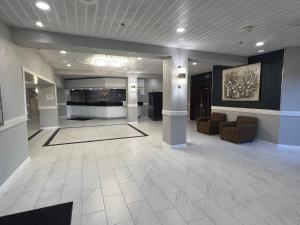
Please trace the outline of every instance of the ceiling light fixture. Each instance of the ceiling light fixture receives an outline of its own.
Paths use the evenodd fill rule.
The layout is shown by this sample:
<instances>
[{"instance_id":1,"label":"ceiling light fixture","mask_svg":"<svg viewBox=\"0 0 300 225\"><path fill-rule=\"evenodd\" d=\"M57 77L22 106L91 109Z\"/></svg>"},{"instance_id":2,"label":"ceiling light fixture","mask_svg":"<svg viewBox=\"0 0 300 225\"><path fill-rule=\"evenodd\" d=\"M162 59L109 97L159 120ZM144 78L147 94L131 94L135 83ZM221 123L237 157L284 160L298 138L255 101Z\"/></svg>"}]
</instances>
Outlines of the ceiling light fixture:
<instances>
[{"instance_id":1,"label":"ceiling light fixture","mask_svg":"<svg viewBox=\"0 0 300 225\"><path fill-rule=\"evenodd\" d=\"M44 27L43 23L41 21L37 21L36 24L36 26L41 27L41 28Z\"/></svg>"},{"instance_id":2,"label":"ceiling light fixture","mask_svg":"<svg viewBox=\"0 0 300 225\"><path fill-rule=\"evenodd\" d=\"M71 64L67 64L67 67L71 67Z\"/></svg>"},{"instance_id":3,"label":"ceiling light fixture","mask_svg":"<svg viewBox=\"0 0 300 225\"><path fill-rule=\"evenodd\" d=\"M62 54L66 54L67 52L65 50L61 50L60 53Z\"/></svg>"},{"instance_id":4,"label":"ceiling light fixture","mask_svg":"<svg viewBox=\"0 0 300 225\"><path fill-rule=\"evenodd\" d=\"M177 28L176 32L181 33L185 31L185 29L180 27L181 28Z\"/></svg>"},{"instance_id":5,"label":"ceiling light fixture","mask_svg":"<svg viewBox=\"0 0 300 225\"><path fill-rule=\"evenodd\" d=\"M130 59L131 58L118 56L105 55L97 54L99 55L95 55L88 59L88 64L99 67L109 67L118 68L126 66L129 63Z\"/></svg>"},{"instance_id":6,"label":"ceiling light fixture","mask_svg":"<svg viewBox=\"0 0 300 225\"><path fill-rule=\"evenodd\" d=\"M262 53L266 51L264 50L258 50L258 53Z\"/></svg>"},{"instance_id":7,"label":"ceiling light fixture","mask_svg":"<svg viewBox=\"0 0 300 225\"><path fill-rule=\"evenodd\" d=\"M257 42L256 45L258 47L260 47L264 45L264 42Z\"/></svg>"},{"instance_id":8,"label":"ceiling light fixture","mask_svg":"<svg viewBox=\"0 0 300 225\"><path fill-rule=\"evenodd\" d=\"M139 60L142 60L142 58L140 57L136 58Z\"/></svg>"},{"instance_id":9,"label":"ceiling light fixture","mask_svg":"<svg viewBox=\"0 0 300 225\"><path fill-rule=\"evenodd\" d=\"M197 65L197 62L193 62L192 65Z\"/></svg>"},{"instance_id":10,"label":"ceiling light fixture","mask_svg":"<svg viewBox=\"0 0 300 225\"><path fill-rule=\"evenodd\" d=\"M42 10L49 10L50 8L49 4L45 3L47 2L42 2L40 1L36 3L36 7L37 7Z\"/></svg>"}]
</instances>

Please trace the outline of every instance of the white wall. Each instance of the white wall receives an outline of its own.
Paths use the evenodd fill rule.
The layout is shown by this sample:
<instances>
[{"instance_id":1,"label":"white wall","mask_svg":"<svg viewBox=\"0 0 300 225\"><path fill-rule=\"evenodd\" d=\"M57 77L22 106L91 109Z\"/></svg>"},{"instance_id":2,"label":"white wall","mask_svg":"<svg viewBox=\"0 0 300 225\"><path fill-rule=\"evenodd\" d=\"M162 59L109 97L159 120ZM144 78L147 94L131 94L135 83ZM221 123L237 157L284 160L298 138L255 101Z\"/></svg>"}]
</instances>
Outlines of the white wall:
<instances>
[{"instance_id":1,"label":"white wall","mask_svg":"<svg viewBox=\"0 0 300 225\"><path fill-rule=\"evenodd\" d=\"M289 145L295 145L300 146L300 133L299 135L300 127L300 90L299 92L300 84L300 66L299 62L300 54L300 47L291 47L285 49L283 77L281 95L281 111L287 112L288 115L282 115L280 118L280 125L279 140L280 144Z\"/></svg>"},{"instance_id":2,"label":"white wall","mask_svg":"<svg viewBox=\"0 0 300 225\"><path fill-rule=\"evenodd\" d=\"M156 79L152 78L154 79L138 79L139 80L139 89L143 87L144 89L144 95L141 95L139 91L138 92L138 101L141 102L148 103L148 93L150 92L157 91L162 92L163 90L162 83L162 79ZM148 116L148 105L144 105L141 110L141 115L144 116ZM143 83L142 81L143 80Z\"/></svg>"},{"instance_id":3,"label":"white wall","mask_svg":"<svg viewBox=\"0 0 300 225\"><path fill-rule=\"evenodd\" d=\"M25 100L23 82L22 66L43 76L47 79L55 82L59 81L54 74L52 68L47 64L43 58L30 49L17 46L11 41L11 34L9 28L0 19L0 79L2 100L4 119L5 123L0 128L0 186L14 171L29 155L28 151L27 132L25 109Z\"/></svg>"}]
</instances>

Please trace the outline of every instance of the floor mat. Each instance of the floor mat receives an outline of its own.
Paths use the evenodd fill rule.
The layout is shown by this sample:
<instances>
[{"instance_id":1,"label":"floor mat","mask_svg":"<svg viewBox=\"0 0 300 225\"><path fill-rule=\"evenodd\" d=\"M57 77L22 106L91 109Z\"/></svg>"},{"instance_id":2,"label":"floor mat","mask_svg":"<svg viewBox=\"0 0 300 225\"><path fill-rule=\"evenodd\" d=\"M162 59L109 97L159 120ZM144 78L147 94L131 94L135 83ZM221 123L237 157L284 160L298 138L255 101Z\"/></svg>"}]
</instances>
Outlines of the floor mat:
<instances>
[{"instance_id":1,"label":"floor mat","mask_svg":"<svg viewBox=\"0 0 300 225\"><path fill-rule=\"evenodd\" d=\"M0 217L0 225L55 225L70 225L71 223L72 212L73 202L68 202L70 203L66 203L52 206L33 210L19 213L5 216L4 217Z\"/></svg>"}]
</instances>

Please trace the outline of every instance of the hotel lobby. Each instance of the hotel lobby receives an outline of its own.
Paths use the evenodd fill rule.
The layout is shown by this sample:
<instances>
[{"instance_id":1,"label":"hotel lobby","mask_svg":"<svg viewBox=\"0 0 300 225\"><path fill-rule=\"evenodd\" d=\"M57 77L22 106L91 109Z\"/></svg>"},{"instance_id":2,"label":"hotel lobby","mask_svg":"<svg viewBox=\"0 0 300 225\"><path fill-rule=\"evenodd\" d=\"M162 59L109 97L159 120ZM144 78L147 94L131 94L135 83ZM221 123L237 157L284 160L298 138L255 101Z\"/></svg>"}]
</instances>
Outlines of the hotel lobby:
<instances>
[{"instance_id":1,"label":"hotel lobby","mask_svg":"<svg viewBox=\"0 0 300 225\"><path fill-rule=\"evenodd\" d=\"M203 0L37 0L0 0L0 225L56 224L61 225L298 225L300 220L300 63L300 2L295 0L227 1Z\"/></svg>"}]
</instances>

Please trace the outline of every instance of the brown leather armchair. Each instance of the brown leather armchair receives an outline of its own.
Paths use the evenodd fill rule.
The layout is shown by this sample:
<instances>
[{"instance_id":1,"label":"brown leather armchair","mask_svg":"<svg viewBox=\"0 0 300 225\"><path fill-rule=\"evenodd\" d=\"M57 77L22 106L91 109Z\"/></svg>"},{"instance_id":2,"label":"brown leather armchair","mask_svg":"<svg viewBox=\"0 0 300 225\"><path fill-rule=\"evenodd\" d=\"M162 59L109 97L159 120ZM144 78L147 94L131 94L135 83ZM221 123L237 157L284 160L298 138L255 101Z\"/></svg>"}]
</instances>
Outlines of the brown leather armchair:
<instances>
[{"instance_id":1,"label":"brown leather armchair","mask_svg":"<svg viewBox=\"0 0 300 225\"><path fill-rule=\"evenodd\" d=\"M226 114L213 112L211 115L211 117L199 117L197 120L197 131L203 133L205 133L211 135L215 134L219 134L219 126L221 122L225 122L227 117Z\"/></svg>"},{"instance_id":2,"label":"brown leather armchair","mask_svg":"<svg viewBox=\"0 0 300 225\"><path fill-rule=\"evenodd\" d=\"M236 121L226 122L221 123L220 126L220 134L221 138L235 143L249 142L254 140L256 136L257 130L257 118L244 116L238 116Z\"/></svg>"}]
</instances>

